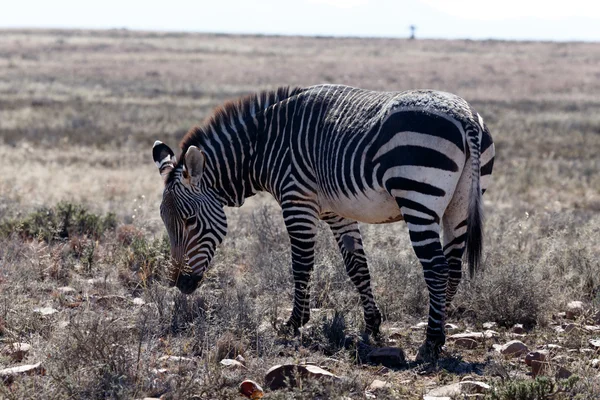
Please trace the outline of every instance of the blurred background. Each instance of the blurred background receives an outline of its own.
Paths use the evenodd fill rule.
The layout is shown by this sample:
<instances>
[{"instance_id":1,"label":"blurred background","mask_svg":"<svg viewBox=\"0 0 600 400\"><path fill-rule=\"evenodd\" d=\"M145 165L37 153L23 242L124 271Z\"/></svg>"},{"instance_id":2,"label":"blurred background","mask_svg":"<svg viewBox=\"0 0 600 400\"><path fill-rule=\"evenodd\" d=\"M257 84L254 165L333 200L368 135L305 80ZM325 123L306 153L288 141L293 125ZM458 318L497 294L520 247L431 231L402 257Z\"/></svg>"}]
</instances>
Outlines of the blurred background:
<instances>
[{"instance_id":1,"label":"blurred background","mask_svg":"<svg viewBox=\"0 0 600 400\"><path fill-rule=\"evenodd\" d=\"M150 155L152 143L159 139L175 149L188 128L201 123L223 101L263 89L333 83L387 91L428 88L454 92L469 101L485 120L497 146L492 185L485 194L486 242L482 279L461 285L452 319L462 331L480 329L483 322L495 322L503 340L511 340L513 324L524 324L528 336L519 337L533 348L556 342L563 346L551 368L565 367L583 378L560 393L599 398L600 384L590 364L598 350L588 342L598 334L583 327L600 325L593 317L600 301L600 3L582 0L560 1L391 0L135 1L18 0L2 2L0 18L0 341L25 341L33 346L28 361L42 361L49 374L24 377L10 388L0 385L1 398L137 398L170 394L168 398L192 398L199 393L214 393L213 398L237 397L237 386L245 376L260 381L270 365L301 360L321 362L338 374L349 377L340 389L316 391L323 399L341 393L359 399L375 377L395 383L377 398L412 398L470 372L504 390L512 383L528 385L533 381L525 365L496 358L483 343L471 350L449 346L464 356L447 362L446 373L422 378L412 370L385 372L361 365L355 348L346 349L338 340L363 329L360 306L330 234L321 226L313 291L315 318L298 352L275 337L278 318L286 318L292 298L288 240L278 206L268 195L255 196L239 209L227 209L230 232L216 256L205 286L191 297L181 296L160 283L168 257L168 243L158 211L163 184ZM413 358L424 331L407 328L426 317L427 297L420 266L412 252L404 223L376 226L361 225L378 302L387 320L384 329L402 332L388 345L401 346ZM158 373L158 354L190 356L203 368L174 368ZM575 329L558 316L573 299L584 302ZM249 370L225 371L218 363L222 357L246 356ZM48 306L57 311L41 318L33 309ZM2 354L0 367L15 365Z\"/></svg>"}]
</instances>

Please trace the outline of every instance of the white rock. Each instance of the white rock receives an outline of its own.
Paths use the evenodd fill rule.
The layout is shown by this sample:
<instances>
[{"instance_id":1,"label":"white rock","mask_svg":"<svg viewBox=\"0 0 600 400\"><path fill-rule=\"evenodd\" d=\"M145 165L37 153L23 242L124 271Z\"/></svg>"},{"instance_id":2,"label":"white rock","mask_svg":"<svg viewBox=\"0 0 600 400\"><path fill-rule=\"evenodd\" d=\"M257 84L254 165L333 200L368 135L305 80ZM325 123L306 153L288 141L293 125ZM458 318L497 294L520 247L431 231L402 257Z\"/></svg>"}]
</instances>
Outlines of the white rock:
<instances>
[{"instance_id":1,"label":"white rock","mask_svg":"<svg viewBox=\"0 0 600 400\"><path fill-rule=\"evenodd\" d=\"M4 381L4 383L11 383L17 375L31 375L38 374L42 375L46 373L40 362L32 365L23 365L4 369L0 370L0 380Z\"/></svg>"},{"instance_id":2,"label":"white rock","mask_svg":"<svg viewBox=\"0 0 600 400\"><path fill-rule=\"evenodd\" d=\"M232 359L222 359L220 362L220 364L226 367L233 369L241 368L244 369L246 368L242 363L236 360Z\"/></svg>"},{"instance_id":3,"label":"white rock","mask_svg":"<svg viewBox=\"0 0 600 400\"><path fill-rule=\"evenodd\" d=\"M518 357L525 354L529 351L528 347L522 342L517 340L512 340L503 345L494 345L494 348L499 352L505 356L510 357Z\"/></svg>"},{"instance_id":4,"label":"white rock","mask_svg":"<svg viewBox=\"0 0 600 400\"><path fill-rule=\"evenodd\" d=\"M29 352L31 348L31 345L24 343L13 343L7 346L3 349L3 353L7 355L17 362L19 362L23 360Z\"/></svg>"},{"instance_id":5,"label":"white rock","mask_svg":"<svg viewBox=\"0 0 600 400\"><path fill-rule=\"evenodd\" d=\"M163 365L171 369L178 368L187 368L191 369L196 367L196 360L187 357L166 355L161 357L157 360Z\"/></svg>"},{"instance_id":6,"label":"white rock","mask_svg":"<svg viewBox=\"0 0 600 400\"><path fill-rule=\"evenodd\" d=\"M486 322L482 325L484 329L491 329L497 326L496 322Z\"/></svg>"},{"instance_id":7,"label":"white rock","mask_svg":"<svg viewBox=\"0 0 600 400\"><path fill-rule=\"evenodd\" d=\"M451 384L435 388L428 392L427 395L428 396L437 398L442 397L452 398L461 394L461 390L460 383Z\"/></svg>"},{"instance_id":8,"label":"white rock","mask_svg":"<svg viewBox=\"0 0 600 400\"><path fill-rule=\"evenodd\" d=\"M572 301L567 304L566 317L568 319L574 319L583 313L583 303L580 301Z\"/></svg>"},{"instance_id":9,"label":"white rock","mask_svg":"<svg viewBox=\"0 0 600 400\"><path fill-rule=\"evenodd\" d=\"M486 393L491 390L491 386L483 382L475 381L460 381L460 387L461 393L468 394Z\"/></svg>"},{"instance_id":10,"label":"white rock","mask_svg":"<svg viewBox=\"0 0 600 400\"><path fill-rule=\"evenodd\" d=\"M58 312L59 311L51 307L35 307L33 311L44 316L51 315Z\"/></svg>"},{"instance_id":11,"label":"white rock","mask_svg":"<svg viewBox=\"0 0 600 400\"><path fill-rule=\"evenodd\" d=\"M141 306L145 304L146 304L145 300L139 297L134 297L132 301L135 305Z\"/></svg>"},{"instance_id":12,"label":"white rock","mask_svg":"<svg viewBox=\"0 0 600 400\"><path fill-rule=\"evenodd\" d=\"M426 329L428 325L428 323L426 322L421 322L415 325L410 327L411 330L419 330Z\"/></svg>"},{"instance_id":13,"label":"white rock","mask_svg":"<svg viewBox=\"0 0 600 400\"><path fill-rule=\"evenodd\" d=\"M77 293L77 290L69 286L65 286L57 288L57 291L63 294L72 294Z\"/></svg>"},{"instance_id":14,"label":"white rock","mask_svg":"<svg viewBox=\"0 0 600 400\"><path fill-rule=\"evenodd\" d=\"M298 385L298 380L306 379L313 380L327 380L332 381L339 380L340 378L328 371L314 365L300 365L289 364L285 365L277 365L269 369L265 377L265 384L269 389L274 390L289 387L294 387Z\"/></svg>"},{"instance_id":15,"label":"white rock","mask_svg":"<svg viewBox=\"0 0 600 400\"><path fill-rule=\"evenodd\" d=\"M369 385L370 386L366 389L369 391L374 392L380 389L391 387L391 386L388 382L376 379Z\"/></svg>"}]
</instances>

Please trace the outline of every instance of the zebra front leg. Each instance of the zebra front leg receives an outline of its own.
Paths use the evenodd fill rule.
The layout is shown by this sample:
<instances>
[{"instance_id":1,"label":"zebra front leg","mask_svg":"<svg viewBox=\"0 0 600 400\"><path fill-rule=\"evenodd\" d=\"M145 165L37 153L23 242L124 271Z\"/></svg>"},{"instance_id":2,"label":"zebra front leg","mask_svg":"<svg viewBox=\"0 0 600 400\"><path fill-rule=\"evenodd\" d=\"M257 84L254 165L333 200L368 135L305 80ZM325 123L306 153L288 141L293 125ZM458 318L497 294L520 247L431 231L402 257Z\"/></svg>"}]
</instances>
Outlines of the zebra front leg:
<instances>
[{"instance_id":1,"label":"zebra front leg","mask_svg":"<svg viewBox=\"0 0 600 400\"><path fill-rule=\"evenodd\" d=\"M286 207L286 202L282 202L283 214L284 219L290 240L292 257L292 267L294 283L294 301L292 313L286 325L292 328L297 332L298 328L306 324L310 318L310 281L314 263L314 248L316 231L317 217L316 207L311 204L306 204L295 202Z\"/></svg>"},{"instance_id":2,"label":"zebra front leg","mask_svg":"<svg viewBox=\"0 0 600 400\"><path fill-rule=\"evenodd\" d=\"M349 277L359 293L364 312L364 317L366 325L366 333L378 336L382 319L381 314L375 302L370 281L370 275L358 225L355 221L345 218L333 213L326 213L320 217L327 222L337 242L344 261L347 273Z\"/></svg>"},{"instance_id":3,"label":"zebra front leg","mask_svg":"<svg viewBox=\"0 0 600 400\"><path fill-rule=\"evenodd\" d=\"M429 293L429 317L425 343L420 348L417 357L417 361L436 363L442 347L445 343L446 295L449 270L448 263L443 253L439 235L440 227L437 222L410 215L410 211L403 212L404 218L408 225L411 242L414 250L423 267L424 277Z\"/></svg>"}]
</instances>

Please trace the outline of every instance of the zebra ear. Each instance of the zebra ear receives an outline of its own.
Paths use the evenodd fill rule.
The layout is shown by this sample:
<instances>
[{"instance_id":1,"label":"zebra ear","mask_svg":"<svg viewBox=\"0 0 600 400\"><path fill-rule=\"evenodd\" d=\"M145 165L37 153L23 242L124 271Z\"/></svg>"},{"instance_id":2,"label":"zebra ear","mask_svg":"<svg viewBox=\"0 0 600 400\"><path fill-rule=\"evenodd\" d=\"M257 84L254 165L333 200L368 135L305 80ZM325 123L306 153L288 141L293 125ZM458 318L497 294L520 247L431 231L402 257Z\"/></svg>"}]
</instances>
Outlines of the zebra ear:
<instances>
[{"instance_id":1,"label":"zebra ear","mask_svg":"<svg viewBox=\"0 0 600 400\"><path fill-rule=\"evenodd\" d=\"M189 174L190 178L192 184L197 185L201 178L205 163L205 155L198 147L194 146L190 146L186 152L184 160L186 169Z\"/></svg>"},{"instance_id":2,"label":"zebra ear","mask_svg":"<svg viewBox=\"0 0 600 400\"><path fill-rule=\"evenodd\" d=\"M154 161L157 166L162 177L165 179L171 170L174 168L176 160L173 152L168 146L163 143L159 141L155 141L152 152Z\"/></svg>"}]
</instances>

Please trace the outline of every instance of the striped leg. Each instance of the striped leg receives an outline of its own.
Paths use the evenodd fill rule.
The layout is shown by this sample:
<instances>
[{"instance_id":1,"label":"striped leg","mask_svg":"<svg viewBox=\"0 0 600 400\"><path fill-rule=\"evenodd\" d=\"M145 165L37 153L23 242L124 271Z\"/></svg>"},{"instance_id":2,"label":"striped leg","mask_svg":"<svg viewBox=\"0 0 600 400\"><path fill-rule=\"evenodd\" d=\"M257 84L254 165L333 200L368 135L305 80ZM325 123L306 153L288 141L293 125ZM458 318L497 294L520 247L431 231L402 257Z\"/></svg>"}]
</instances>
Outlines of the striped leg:
<instances>
[{"instance_id":1,"label":"striped leg","mask_svg":"<svg viewBox=\"0 0 600 400\"><path fill-rule=\"evenodd\" d=\"M366 325L366 332L378 335L381 322L381 314L375 302L371 287L370 279L370 275L365 254L363 249L361 236L357 222L340 216L333 213L326 213L320 217L327 222L337 242L344 261L347 273L359 293L364 311L364 317Z\"/></svg>"},{"instance_id":2,"label":"striped leg","mask_svg":"<svg viewBox=\"0 0 600 400\"><path fill-rule=\"evenodd\" d=\"M446 294L449 270L448 263L444 255L440 241L440 224L429 219L414 216L414 211L401 207L403 216L408 225L410 238L415 252L423 267L424 277L429 293L429 317L425 344L419 350L417 361L436 362L440 351L445 342L445 334L444 329L446 313Z\"/></svg>"},{"instance_id":3,"label":"striped leg","mask_svg":"<svg viewBox=\"0 0 600 400\"><path fill-rule=\"evenodd\" d=\"M465 249L467 224L466 226L466 218L456 223L457 218L453 215L449 217L444 216L443 222L444 226L444 254L448 262L449 271L448 276L448 284L446 292L446 308L448 310L456 293L462 278L462 257Z\"/></svg>"},{"instance_id":4,"label":"striped leg","mask_svg":"<svg viewBox=\"0 0 600 400\"><path fill-rule=\"evenodd\" d=\"M316 230L316 226L318 219L318 214L315 207L309 203L287 202L282 202L283 216L290 239L292 258L292 267L294 282L294 303L292 313L290 318L286 324L295 330L307 323L310 317L310 280L314 262L314 250Z\"/></svg>"}]
</instances>

